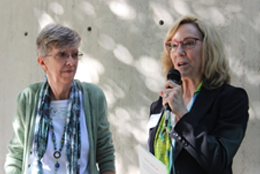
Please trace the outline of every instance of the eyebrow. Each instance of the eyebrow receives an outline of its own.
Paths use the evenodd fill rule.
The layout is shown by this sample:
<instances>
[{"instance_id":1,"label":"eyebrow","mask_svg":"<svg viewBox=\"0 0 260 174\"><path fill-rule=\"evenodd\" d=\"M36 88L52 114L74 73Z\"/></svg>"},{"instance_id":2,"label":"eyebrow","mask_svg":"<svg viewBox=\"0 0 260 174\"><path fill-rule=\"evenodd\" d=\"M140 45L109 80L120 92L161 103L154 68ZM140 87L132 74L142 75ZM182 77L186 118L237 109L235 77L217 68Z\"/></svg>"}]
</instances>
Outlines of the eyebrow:
<instances>
[{"instance_id":1,"label":"eyebrow","mask_svg":"<svg viewBox=\"0 0 260 174\"><path fill-rule=\"evenodd\" d=\"M75 53L80 51L77 49L74 50L73 48L73 50L69 51ZM67 49L63 50L62 49L58 52L61 53L65 52L66 54L67 50L65 50Z\"/></svg>"},{"instance_id":2,"label":"eyebrow","mask_svg":"<svg viewBox=\"0 0 260 174\"><path fill-rule=\"evenodd\" d=\"M194 38L202 40L200 37L196 37L188 36L187 38L186 36L183 40L179 40L182 41L186 39L193 39ZM173 40L169 40L172 41L178 41L178 42L180 41L175 39Z\"/></svg>"}]
</instances>

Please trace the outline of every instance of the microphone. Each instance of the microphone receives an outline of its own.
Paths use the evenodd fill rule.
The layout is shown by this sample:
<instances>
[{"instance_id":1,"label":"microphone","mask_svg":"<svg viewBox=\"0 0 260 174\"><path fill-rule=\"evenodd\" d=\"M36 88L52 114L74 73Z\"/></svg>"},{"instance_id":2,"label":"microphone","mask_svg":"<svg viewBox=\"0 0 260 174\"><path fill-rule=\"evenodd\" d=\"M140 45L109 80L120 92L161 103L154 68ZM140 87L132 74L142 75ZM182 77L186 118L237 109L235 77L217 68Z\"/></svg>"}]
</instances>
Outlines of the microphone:
<instances>
[{"instance_id":1,"label":"microphone","mask_svg":"<svg viewBox=\"0 0 260 174\"><path fill-rule=\"evenodd\" d=\"M181 82L181 77L180 72L176 69L172 69L168 72L167 76L167 80L170 80L175 83L178 84ZM170 115L171 109L169 105L167 103L165 106L165 129L167 126ZM168 88L170 88L169 86ZM175 121L175 118L174 119Z\"/></svg>"}]
</instances>

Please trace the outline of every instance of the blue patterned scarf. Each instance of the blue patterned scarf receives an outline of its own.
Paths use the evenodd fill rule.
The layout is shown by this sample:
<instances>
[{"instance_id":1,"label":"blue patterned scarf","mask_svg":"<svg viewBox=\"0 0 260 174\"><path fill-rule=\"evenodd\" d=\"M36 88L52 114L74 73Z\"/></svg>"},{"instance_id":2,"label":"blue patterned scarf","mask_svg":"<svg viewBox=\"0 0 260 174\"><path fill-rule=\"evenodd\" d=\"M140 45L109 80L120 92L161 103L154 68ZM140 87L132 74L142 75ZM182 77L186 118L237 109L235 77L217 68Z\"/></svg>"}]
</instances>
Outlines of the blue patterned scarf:
<instances>
[{"instance_id":1,"label":"blue patterned scarf","mask_svg":"<svg viewBox=\"0 0 260 174\"><path fill-rule=\"evenodd\" d=\"M66 162L67 174L78 174L80 167L78 161L80 158L81 141L80 136L80 120L79 122L80 114L80 106L79 91L74 80L72 86L70 93L67 111L65 126L65 144ZM34 140L34 150L37 160L37 164L38 170L37 174L43 174L43 171L41 159L42 159L46 150L48 141L48 135L50 124L50 87L46 78L43 84L40 92L37 110L35 129ZM56 140L59 141L61 140ZM51 143L53 142L48 142Z\"/></svg>"}]
</instances>

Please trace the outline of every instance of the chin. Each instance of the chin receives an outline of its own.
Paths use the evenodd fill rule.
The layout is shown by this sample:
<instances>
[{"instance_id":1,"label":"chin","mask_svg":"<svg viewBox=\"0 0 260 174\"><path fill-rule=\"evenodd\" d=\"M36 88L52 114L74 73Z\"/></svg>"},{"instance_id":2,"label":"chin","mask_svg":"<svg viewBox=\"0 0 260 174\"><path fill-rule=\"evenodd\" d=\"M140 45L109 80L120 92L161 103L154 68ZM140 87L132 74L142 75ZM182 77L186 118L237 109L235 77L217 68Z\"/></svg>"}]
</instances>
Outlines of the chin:
<instances>
[{"instance_id":1,"label":"chin","mask_svg":"<svg viewBox=\"0 0 260 174\"><path fill-rule=\"evenodd\" d=\"M70 78L72 79L67 79L63 80L63 83L66 84L72 84L74 79L75 78Z\"/></svg>"},{"instance_id":2,"label":"chin","mask_svg":"<svg viewBox=\"0 0 260 174\"><path fill-rule=\"evenodd\" d=\"M192 76L190 76L192 75L184 72L182 72L180 70L181 78L184 79L191 79Z\"/></svg>"}]
</instances>

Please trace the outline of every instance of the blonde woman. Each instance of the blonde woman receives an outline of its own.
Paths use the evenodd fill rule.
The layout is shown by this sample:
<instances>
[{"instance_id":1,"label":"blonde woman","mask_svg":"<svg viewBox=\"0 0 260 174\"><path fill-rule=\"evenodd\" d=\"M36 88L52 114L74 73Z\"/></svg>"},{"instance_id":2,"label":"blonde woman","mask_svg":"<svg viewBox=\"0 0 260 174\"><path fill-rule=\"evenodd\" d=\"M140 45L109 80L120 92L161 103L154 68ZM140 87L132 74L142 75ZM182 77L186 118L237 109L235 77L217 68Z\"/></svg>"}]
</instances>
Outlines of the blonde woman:
<instances>
[{"instance_id":1,"label":"blonde woman","mask_svg":"<svg viewBox=\"0 0 260 174\"><path fill-rule=\"evenodd\" d=\"M177 21L168 31L165 38L165 47L161 59L162 67L165 77L170 69L177 69L180 73L181 79L181 83L177 84L170 80L166 80L165 87L160 93L159 99L151 104L150 113L150 127L148 144L150 152L167 166L168 173L181 174L232 174L232 161L240 145L245 134L249 115L248 112L248 97L245 90L230 85L230 75L229 66L221 39L215 28L203 21L193 16L184 16ZM171 110L171 115L169 121L165 122L165 105L168 104Z\"/></svg>"}]
</instances>

